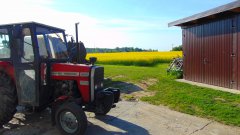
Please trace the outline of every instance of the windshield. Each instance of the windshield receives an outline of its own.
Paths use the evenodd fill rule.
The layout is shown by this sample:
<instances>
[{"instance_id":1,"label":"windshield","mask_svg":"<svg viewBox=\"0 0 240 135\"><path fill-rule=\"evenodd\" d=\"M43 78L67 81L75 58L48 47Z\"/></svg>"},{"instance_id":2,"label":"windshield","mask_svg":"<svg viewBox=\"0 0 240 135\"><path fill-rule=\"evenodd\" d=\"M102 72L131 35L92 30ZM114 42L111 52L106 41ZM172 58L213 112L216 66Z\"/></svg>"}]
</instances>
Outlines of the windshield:
<instances>
[{"instance_id":1,"label":"windshield","mask_svg":"<svg viewBox=\"0 0 240 135\"><path fill-rule=\"evenodd\" d=\"M9 37L7 29L0 29L0 58L10 58L10 50L9 41Z\"/></svg>"},{"instance_id":2,"label":"windshield","mask_svg":"<svg viewBox=\"0 0 240 135\"><path fill-rule=\"evenodd\" d=\"M45 28L41 28L39 26L36 30L38 43L40 56L43 58L58 59L67 59L68 57L68 55L66 43L64 39L64 35L63 32L59 31L50 30Z\"/></svg>"}]
</instances>

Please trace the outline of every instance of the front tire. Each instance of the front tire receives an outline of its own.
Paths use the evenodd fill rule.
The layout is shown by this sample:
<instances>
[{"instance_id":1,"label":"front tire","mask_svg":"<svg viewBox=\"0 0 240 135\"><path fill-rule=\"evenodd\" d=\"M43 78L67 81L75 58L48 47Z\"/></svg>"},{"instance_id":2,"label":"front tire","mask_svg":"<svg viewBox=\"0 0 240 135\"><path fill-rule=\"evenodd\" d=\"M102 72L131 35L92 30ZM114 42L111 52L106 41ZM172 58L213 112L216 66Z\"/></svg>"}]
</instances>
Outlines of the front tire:
<instances>
[{"instance_id":1,"label":"front tire","mask_svg":"<svg viewBox=\"0 0 240 135\"><path fill-rule=\"evenodd\" d=\"M73 102L68 102L70 103L65 103L61 105L60 106L57 110L56 113L55 118L56 124L58 128L62 133L64 135L82 135L85 133L87 126L87 118L84 112L80 106Z\"/></svg>"},{"instance_id":2,"label":"front tire","mask_svg":"<svg viewBox=\"0 0 240 135\"><path fill-rule=\"evenodd\" d=\"M11 79L6 73L2 72L0 72L0 126L4 125L5 124L11 120L16 111L17 102L17 98L16 89L14 84Z\"/></svg>"}]
</instances>

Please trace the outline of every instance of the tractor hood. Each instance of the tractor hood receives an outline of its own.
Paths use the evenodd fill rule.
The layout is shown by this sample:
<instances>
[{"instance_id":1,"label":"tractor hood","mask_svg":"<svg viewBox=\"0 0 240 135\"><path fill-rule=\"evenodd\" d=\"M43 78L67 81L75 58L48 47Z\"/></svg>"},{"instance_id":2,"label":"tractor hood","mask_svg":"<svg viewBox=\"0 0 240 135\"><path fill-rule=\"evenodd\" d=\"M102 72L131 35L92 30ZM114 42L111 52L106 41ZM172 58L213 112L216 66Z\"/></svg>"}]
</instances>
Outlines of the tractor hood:
<instances>
[{"instance_id":1,"label":"tractor hood","mask_svg":"<svg viewBox=\"0 0 240 135\"><path fill-rule=\"evenodd\" d=\"M93 102L95 98L95 93L98 91L103 89L104 73L104 68L99 66L90 65L82 64L62 63L56 63L51 65L51 78L54 80L72 80L76 82L77 82L78 88L81 92L83 99L84 102L89 102L89 101Z\"/></svg>"},{"instance_id":2,"label":"tractor hood","mask_svg":"<svg viewBox=\"0 0 240 135\"><path fill-rule=\"evenodd\" d=\"M89 102L90 100L90 76L91 70L93 66L91 65L76 64L68 63L56 63L51 65L51 79L56 80L63 80L61 81L68 80L72 80L77 82L78 89L80 90L83 97L83 101L85 102Z\"/></svg>"},{"instance_id":3,"label":"tractor hood","mask_svg":"<svg viewBox=\"0 0 240 135\"><path fill-rule=\"evenodd\" d=\"M75 77L77 78L82 77L89 77L89 75L90 71L93 66L91 65L80 64L64 63L56 63L52 65L51 70L51 75L54 80L54 78L57 79L54 77L72 77L70 78Z\"/></svg>"}]
</instances>

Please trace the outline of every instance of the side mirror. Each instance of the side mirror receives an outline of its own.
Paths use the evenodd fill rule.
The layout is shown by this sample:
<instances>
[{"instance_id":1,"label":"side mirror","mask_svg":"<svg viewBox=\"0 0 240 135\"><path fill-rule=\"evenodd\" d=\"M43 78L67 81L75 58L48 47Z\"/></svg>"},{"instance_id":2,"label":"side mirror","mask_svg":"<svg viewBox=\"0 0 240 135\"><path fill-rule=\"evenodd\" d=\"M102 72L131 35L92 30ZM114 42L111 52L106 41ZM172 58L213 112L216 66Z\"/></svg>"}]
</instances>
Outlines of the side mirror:
<instances>
[{"instance_id":1,"label":"side mirror","mask_svg":"<svg viewBox=\"0 0 240 135\"><path fill-rule=\"evenodd\" d=\"M90 57L89 60L90 60L90 64L94 65L97 60L97 58L95 57Z\"/></svg>"}]
</instances>

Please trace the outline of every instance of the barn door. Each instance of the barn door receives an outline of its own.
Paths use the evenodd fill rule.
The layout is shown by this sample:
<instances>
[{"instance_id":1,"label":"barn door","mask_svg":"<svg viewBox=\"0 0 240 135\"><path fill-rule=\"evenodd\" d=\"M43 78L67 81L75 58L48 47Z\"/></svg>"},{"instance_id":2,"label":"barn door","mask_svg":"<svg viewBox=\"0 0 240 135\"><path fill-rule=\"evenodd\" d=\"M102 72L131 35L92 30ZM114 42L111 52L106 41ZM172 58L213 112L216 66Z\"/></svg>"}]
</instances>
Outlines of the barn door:
<instances>
[{"instance_id":1,"label":"barn door","mask_svg":"<svg viewBox=\"0 0 240 135\"><path fill-rule=\"evenodd\" d=\"M203 77L204 83L228 88L232 88L234 83L232 80L233 78L233 61L234 55L232 51L233 51L233 42L232 23L232 19L230 18L231 19L227 19L209 23L205 24L204 25L204 33L203 37L204 41L203 46L204 50L203 51L203 69L204 67Z\"/></svg>"},{"instance_id":2,"label":"barn door","mask_svg":"<svg viewBox=\"0 0 240 135\"><path fill-rule=\"evenodd\" d=\"M236 24L237 28L236 26L235 36L238 36L236 37L237 43L236 42L237 46L237 49L236 58L234 58L238 60L236 60L237 62L237 67L236 71L237 69L236 75L237 73L237 82L236 80L237 89L240 90L240 72L239 74L240 70L239 67L240 69L240 15L238 15L236 20L238 20L236 22L237 26Z\"/></svg>"},{"instance_id":3,"label":"barn door","mask_svg":"<svg viewBox=\"0 0 240 135\"><path fill-rule=\"evenodd\" d=\"M203 50L202 45L203 47L202 41L203 43L202 36L203 30L202 26L194 26L196 27L192 27L183 29L183 40L182 38L183 44L183 48L184 72L184 79L196 82L203 82L203 77L202 52Z\"/></svg>"},{"instance_id":4,"label":"barn door","mask_svg":"<svg viewBox=\"0 0 240 135\"><path fill-rule=\"evenodd\" d=\"M231 59L232 65L232 76L230 84L231 88L236 89L237 89L237 64L238 64L237 59L237 39L238 41L237 36L237 16L235 16L234 18L233 16L232 23L232 48L231 57L232 61Z\"/></svg>"}]
</instances>

